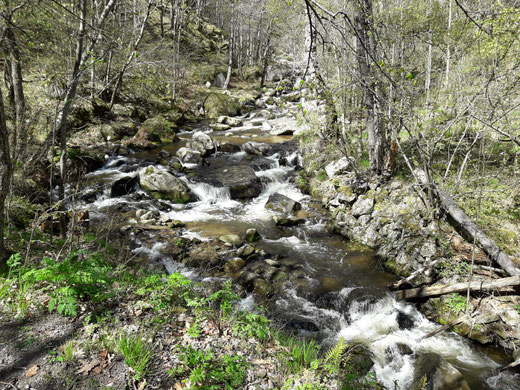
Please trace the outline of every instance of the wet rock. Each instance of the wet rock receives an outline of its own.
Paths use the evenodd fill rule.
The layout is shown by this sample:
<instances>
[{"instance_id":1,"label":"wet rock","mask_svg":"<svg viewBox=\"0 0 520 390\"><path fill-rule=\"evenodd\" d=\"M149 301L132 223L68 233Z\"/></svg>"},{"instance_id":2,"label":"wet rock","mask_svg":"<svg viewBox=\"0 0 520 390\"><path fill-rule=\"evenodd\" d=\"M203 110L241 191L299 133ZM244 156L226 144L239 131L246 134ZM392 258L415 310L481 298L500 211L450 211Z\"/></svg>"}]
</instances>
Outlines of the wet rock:
<instances>
[{"instance_id":1,"label":"wet rock","mask_svg":"<svg viewBox=\"0 0 520 390\"><path fill-rule=\"evenodd\" d=\"M233 274L237 272L243 268L245 266L246 262L241 258L234 258L230 260L224 265L224 271L229 274Z\"/></svg>"},{"instance_id":2,"label":"wet rock","mask_svg":"<svg viewBox=\"0 0 520 390\"><path fill-rule=\"evenodd\" d=\"M276 127L271 130L270 133L271 135L278 136L293 135L295 131L295 129L286 127L283 127L279 126L281 127Z\"/></svg>"},{"instance_id":3,"label":"wet rock","mask_svg":"<svg viewBox=\"0 0 520 390\"><path fill-rule=\"evenodd\" d=\"M273 219L276 225L282 227L290 227L299 225L305 223L305 220L300 218L293 217L289 217L281 216L283 217L274 216Z\"/></svg>"},{"instance_id":4,"label":"wet rock","mask_svg":"<svg viewBox=\"0 0 520 390\"><path fill-rule=\"evenodd\" d=\"M226 245L238 247L242 244L243 241L242 240L238 235L232 234L227 234L229 235L224 235L219 237L219 240L225 243Z\"/></svg>"},{"instance_id":5,"label":"wet rock","mask_svg":"<svg viewBox=\"0 0 520 390\"><path fill-rule=\"evenodd\" d=\"M406 344L401 343L397 343L396 346L398 350L401 355L409 355L413 354L413 350Z\"/></svg>"},{"instance_id":6,"label":"wet rock","mask_svg":"<svg viewBox=\"0 0 520 390\"><path fill-rule=\"evenodd\" d=\"M137 186L139 182L138 176L130 176L119 179L112 184L110 195L112 197L119 197L127 195L131 193L135 192Z\"/></svg>"},{"instance_id":7,"label":"wet rock","mask_svg":"<svg viewBox=\"0 0 520 390\"><path fill-rule=\"evenodd\" d=\"M279 193L273 193L269 198L266 204L265 203L265 208L285 214L294 213L301 210L301 205L299 202L295 201L288 197Z\"/></svg>"},{"instance_id":8,"label":"wet rock","mask_svg":"<svg viewBox=\"0 0 520 390\"><path fill-rule=\"evenodd\" d=\"M238 164L232 166L211 168L202 170L200 173L200 177L206 182L219 187L228 187L230 191L231 199L247 199L256 197L260 195L262 188L262 183L250 166L243 164Z\"/></svg>"},{"instance_id":9,"label":"wet rock","mask_svg":"<svg viewBox=\"0 0 520 390\"><path fill-rule=\"evenodd\" d=\"M409 389L416 390L422 389L441 390L469 390L470 388L467 382L459 371L449 363L434 353L427 353L419 357L414 364L414 379Z\"/></svg>"},{"instance_id":10,"label":"wet rock","mask_svg":"<svg viewBox=\"0 0 520 390\"><path fill-rule=\"evenodd\" d=\"M262 278L258 278L253 281L253 292L258 295L262 297L266 297L272 294L274 291L270 283L264 279Z\"/></svg>"},{"instance_id":11,"label":"wet rock","mask_svg":"<svg viewBox=\"0 0 520 390\"><path fill-rule=\"evenodd\" d=\"M200 153L202 157L206 157L215 152L217 147L217 143L208 135L200 131L193 134L192 139L187 143L187 147L196 151Z\"/></svg>"},{"instance_id":12,"label":"wet rock","mask_svg":"<svg viewBox=\"0 0 520 390\"><path fill-rule=\"evenodd\" d=\"M218 123L221 124L230 125L228 126L236 127L242 125L242 121L240 118L236 118L227 116L220 116L217 120Z\"/></svg>"},{"instance_id":13,"label":"wet rock","mask_svg":"<svg viewBox=\"0 0 520 390\"><path fill-rule=\"evenodd\" d=\"M185 164L201 164L203 159L201 153L195 150L184 147L182 147L176 152L176 156L180 159L181 162Z\"/></svg>"},{"instance_id":14,"label":"wet rock","mask_svg":"<svg viewBox=\"0 0 520 390\"><path fill-rule=\"evenodd\" d=\"M353 159L345 157L342 158L336 161L329 163L325 168L325 170L329 178L333 178L339 174L347 172L351 170L352 170L352 163Z\"/></svg>"},{"instance_id":15,"label":"wet rock","mask_svg":"<svg viewBox=\"0 0 520 390\"><path fill-rule=\"evenodd\" d=\"M255 253L255 248L251 245L247 244L242 246L237 250L237 255L240 257L245 258L250 256Z\"/></svg>"},{"instance_id":16,"label":"wet rock","mask_svg":"<svg viewBox=\"0 0 520 390\"><path fill-rule=\"evenodd\" d=\"M401 329L410 329L414 326L414 322L412 317L400 311L398 311L396 319L399 327Z\"/></svg>"},{"instance_id":17,"label":"wet rock","mask_svg":"<svg viewBox=\"0 0 520 390\"><path fill-rule=\"evenodd\" d=\"M226 153L236 153L241 151L239 150L241 150L239 146L235 144L229 143L225 142L227 143L221 143L219 147L220 151Z\"/></svg>"},{"instance_id":18,"label":"wet rock","mask_svg":"<svg viewBox=\"0 0 520 390\"><path fill-rule=\"evenodd\" d=\"M360 196L356 202L353 204L351 212L354 217L358 217L362 215L369 214L373 211L374 207L374 199L370 198L366 196Z\"/></svg>"},{"instance_id":19,"label":"wet rock","mask_svg":"<svg viewBox=\"0 0 520 390\"><path fill-rule=\"evenodd\" d=\"M271 259L267 259L263 261L265 262L265 263L271 266L275 267L279 267L281 265L276 261Z\"/></svg>"},{"instance_id":20,"label":"wet rock","mask_svg":"<svg viewBox=\"0 0 520 390\"><path fill-rule=\"evenodd\" d=\"M285 281L289 279L287 273L286 273L282 271L278 270L271 276L271 280L274 282L278 282Z\"/></svg>"},{"instance_id":21,"label":"wet rock","mask_svg":"<svg viewBox=\"0 0 520 390\"><path fill-rule=\"evenodd\" d=\"M318 332L319 328L316 324L309 320L305 319L294 318L294 319L288 321L287 325L288 327L298 331L302 331L303 330L309 332Z\"/></svg>"},{"instance_id":22,"label":"wet rock","mask_svg":"<svg viewBox=\"0 0 520 390\"><path fill-rule=\"evenodd\" d=\"M247 230L245 234L245 238L244 238L246 242L254 242L259 240L262 238L255 228L251 228Z\"/></svg>"},{"instance_id":23,"label":"wet rock","mask_svg":"<svg viewBox=\"0 0 520 390\"><path fill-rule=\"evenodd\" d=\"M268 144L264 143L252 142L248 142L244 144L243 143L242 148L245 152L249 154L261 156L265 156L269 154L271 148Z\"/></svg>"},{"instance_id":24,"label":"wet rock","mask_svg":"<svg viewBox=\"0 0 520 390\"><path fill-rule=\"evenodd\" d=\"M226 124L220 123L212 123L208 125L210 126L209 127L216 131L223 131L228 130L232 127L231 126Z\"/></svg>"},{"instance_id":25,"label":"wet rock","mask_svg":"<svg viewBox=\"0 0 520 390\"><path fill-rule=\"evenodd\" d=\"M185 183L168 172L157 168L153 166L149 166L139 171L139 181L140 187L151 195L156 198L169 200L175 203L186 203L195 199L193 195Z\"/></svg>"}]
</instances>

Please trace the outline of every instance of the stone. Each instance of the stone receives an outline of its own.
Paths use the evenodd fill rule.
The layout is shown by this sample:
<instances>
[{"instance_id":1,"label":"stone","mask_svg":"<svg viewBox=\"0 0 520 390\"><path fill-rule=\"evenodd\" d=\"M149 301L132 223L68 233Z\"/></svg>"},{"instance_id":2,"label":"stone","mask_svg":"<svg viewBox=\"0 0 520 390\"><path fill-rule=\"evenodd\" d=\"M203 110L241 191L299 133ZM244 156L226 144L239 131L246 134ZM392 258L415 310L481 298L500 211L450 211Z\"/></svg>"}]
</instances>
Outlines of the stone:
<instances>
[{"instance_id":1,"label":"stone","mask_svg":"<svg viewBox=\"0 0 520 390\"><path fill-rule=\"evenodd\" d=\"M286 196L279 193L275 193L270 195L265 207L267 209L286 214L293 213L297 212L297 211L301 210L301 204L298 202L293 200Z\"/></svg>"},{"instance_id":2,"label":"stone","mask_svg":"<svg viewBox=\"0 0 520 390\"><path fill-rule=\"evenodd\" d=\"M253 292L258 295L264 297L271 295L273 293L273 289L270 283L264 279L262 278L258 278L253 280Z\"/></svg>"},{"instance_id":3,"label":"stone","mask_svg":"<svg viewBox=\"0 0 520 390\"><path fill-rule=\"evenodd\" d=\"M255 248L252 246L248 244L241 246L237 251L237 255L242 258L243 258L247 257L251 255L255 252Z\"/></svg>"},{"instance_id":4,"label":"stone","mask_svg":"<svg viewBox=\"0 0 520 390\"><path fill-rule=\"evenodd\" d=\"M325 167L325 171L327 174L329 178L333 178L339 174L347 172L351 170L352 169L352 165L351 161L352 159L345 157L342 158L336 161L330 163Z\"/></svg>"},{"instance_id":5,"label":"stone","mask_svg":"<svg viewBox=\"0 0 520 390\"><path fill-rule=\"evenodd\" d=\"M184 147L182 147L176 152L176 156L180 159L181 163L186 164L195 164L199 165L201 164L203 159L201 153L198 151Z\"/></svg>"},{"instance_id":6,"label":"stone","mask_svg":"<svg viewBox=\"0 0 520 390\"><path fill-rule=\"evenodd\" d=\"M470 388L463 376L457 369L438 355L433 353L426 353L418 357L414 364L414 376L413 381L409 389L417 390L421 389L444 390L469 390Z\"/></svg>"},{"instance_id":7,"label":"stone","mask_svg":"<svg viewBox=\"0 0 520 390\"><path fill-rule=\"evenodd\" d=\"M243 259L238 257L239 258L234 258L229 260L224 266L224 268L225 272L229 274L233 274L237 272L242 269L245 265L246 263Z\"/></svg>"},{"instance_id":8,"label":"stone","mask_svg":"<svg viewBox=\"0 0 520 390\"><path fill-rule=\"evenodd\" d=\"M214 87L219 88L223 88L225 84L225 77L222 73L218 73L215 77L213 84Z\"/></svg>"},{"instance_id":9,"label":"stone","mask_svg":"<svg viewBox=\"0 0 520 390\"><path fill-rule=\"evenodd\" d=\"M247 142L242 145L242 150L249 154L253 155L264 156L268 155L271 149L271 148L268 144L255 142Z\"/></svg>"},{"instance_id":10,"label":"stone","mask_svg":"<svg viewBox=\"0 0 520 390\"><path fill-rule=\"evenodd\" d=\"M194 133L191 140L187 142L186 147L194 150L200 153L202 157L206 157L215 152L217 148L217 143L208 135L200 131Z\"/></svg>"},{"instance_id":11,"label":"stone","mask_svg":"<svg viewBox=\"0 0 520 390\"><path fill-rule=\"evenodd\" d=\"M228 153L235 153L240 152L241 148L237 145L232 143L224 142L226 143L220 143L219 149L221 152Z\"/></svg>"},{"instance_id":12,"label":"stone","mask_svg":"<svg viewBox=\"0 0 520 390\"><path fill-rule=\"evenodd\" d=\"M245 234L245 238L244 238L246 242L254 242L259 240L262 238L255 228L250 228L249 230L248 228Z\"/></svg>"},{"instance_id":13,"label":"stone","mask_svg":"<svg viewBox=\"0 0 520 390\"><path fill-rule=\"evenodd\" d=\"M211 86L211 82L209 81L207 81L205 85L206 88L210 88Z\"/></svg>"},{"instance_id":14,"label":"stone","mask_svg":"<svg viewBox=\"0 0 520 390\"><path fill-rule=\"evenodd\" d=\"M165 150L161 150L158 154L158 157L164 159L166 159L170 157L170 153Z\"/></svg>"},{"instance_id":15,"label":"stone","mask_svg":"<svg viewBox=\"0 0 520 390\"><path fill-rule=\"evenodd\" d=\"M238 164L225 167L218 167L211 169L205 169L200 172L200 176L206 182L219 187L228 187L230 191L230 195L232 200L243 199L248 199L256 197L260 195L262 188L262 182L256 175L253 169L249 165L243 164Z\"/></svg>"},{"instance_id":16,"label":"stone","mask_svg":"<svg viewBox=\"0 0 520 390\"><path fill-rule=\"evenodd\" d=\"M276 136L293 135L295 131L295 129L282 127L274 127L270 132L270 134Z\"/></svg>"},{"instance_id":17,"label":"stone","mask_svg":"<svg viewBox=\"0 0 520 390\"><path fill-rule=\"evenodd\" d=\"M228 126L236 127L242 125L242 121L240 118L236 118L228 116L220 116L217 120L218 123L221 124L230 125Z\"/></svg>"},{"instance_id":18,"label":"stone","mask_svg":"<svg viewBox=\"0 0 520 390\"><path fill-rule=\"evenodd\" d=\"M273 219L276 225L282 227L290 227L299 225L305 223L305 220L301 218L289 217L274 217Z\"/></svg>"},{"instance_id":19,"label":"stone","mask_svg":"<svg viewBox=\"0 0 520 390\"><path fill-rule=\"evenodd\" d=\"M151 195L157 198L170 200L175 203L186 203L194 200L194 197L190 190L185 183L168 172L157 168L153 166L149 166L139 171L139 181L140 187Z\"/></svg>"},{"instance_id":20,"label":"stone","mask_svg":"<svg viewBox=\"0 0 520 390\"><path fill-rule=\"evenodd\" d=\"M369 214L373 211L374 205L374 199L370 198L366 196L360 196L357 201L353 204L351 211L354 217L358 217L362 215Z\"/></svg>"},{"instance_id":21,"label":"stone","mask_svg":"<svg viewBox=\"0 0 520 390\"><path fill-rule=\"evenodd\" d=\"M242 240L238 235L234 234L227 234L229 235L224 235L219 237L219 240L226 244L226 245L238 247L244 242Z\"/></svg>"},{"instance_id":22,"label":"stone","mask_svg":"<svg viewBox=\"0 0 520 390\"><path fill-rule=\"evenodd\" d=\"M228 130L232 127L230 125L219 123L210 123L209 126L211 128L215 131L223 131Z\"/></svg>"},{"instance_id":23,"label":"stone","mask_svg":"<svg viewBox=\"0 0 520 390\"><path fill-rule=\"evenodd\" d=\"M177 129L176 125L170 122L160 115L146 120L141 127L135 136L125 142L126 146L143 149L149 149L166 142L173 142L176 138L175 132Z\"/></svg>"},{"instance_id":24,"label":"stone","mask_svg":"<svg viewBox=\"0 0 520 390\"><path fill-rule=\"evenodd\" d=\"M427 242L422 245L422 246L420 250L420 255L425 258L431 258L437 253L437 249L435 243L431 242Z\"/></svg>"}]
</instances>

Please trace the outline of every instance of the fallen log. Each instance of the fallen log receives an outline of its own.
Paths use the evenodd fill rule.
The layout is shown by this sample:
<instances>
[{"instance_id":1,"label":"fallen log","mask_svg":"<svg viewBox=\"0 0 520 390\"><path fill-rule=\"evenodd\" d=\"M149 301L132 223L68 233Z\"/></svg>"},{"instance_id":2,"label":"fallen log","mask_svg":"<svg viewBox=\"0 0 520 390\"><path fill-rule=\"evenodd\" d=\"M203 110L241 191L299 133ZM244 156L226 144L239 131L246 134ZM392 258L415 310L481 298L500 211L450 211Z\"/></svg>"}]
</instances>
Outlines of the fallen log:
<instances>
[{"instance_id":1,"label":"fallen log","mask_svg":"<svg viewBox=\"0 0 520 390\"><path fill-rule=\"evenodd\" d=\"M520 359L518 359L513 362L500 368L499 371L500 372L516 367L520 365Z\"/></svg>"},{"instance_id":2,"label":"fallen log","mask_svg":"<svg viewBox=\"0 0 520 390\"><path fill-rule=\"evenodd\" d=\"M430 337L434 336L439 333L461 323L462 322L467 318L472 318L466 314L463 315L455 319L443 326L419 338L419 340L423 340ZM476 314L475 312L472 316Z\"/></svg>"},{"instance_id":3,"label":"fallen log","mask_svg":"<svg viewBox=\"0 0 520 390\"><path fill-rule=\"evenodd\" d=\"M404 290L396 292L395 297L397 300L421 298L436 296L459 292L467 291L469 283L469 288L471 292L496 290L500 291L506 288L520 285L520 275L488 281L461 282L449 285L443 285L427 287L423 287Z\"/></svg>"},{"instance_id":4,"label":"fallen log","mask_svg":"<svg viewBox=\"0 0 520 390\"><path fill-rule=\"evenodd\" d=\"M427 270L430 269L440 262L440 261L445 259L437 259L422 268L414 272L409 276L389 286L390 288L394 290L398 290L401 286L412 281L413 280L419 275L423 273Z\"/></svg>"},{"instance_id":5,"label":"fallen log","mask_svg":"<svg viewBox=\"0 0 520 390\"><path fill-rule=\"evenodd\" d=\"M470 236L471 240L479 244L489 257L492 260L499 264L509 275L513 276L520 275L520 270L513 262L508 255L497 246L494 241L489 238L464 212L457 204L453 198L442 191L435 185L428 182L428 177L425 172L419 169L415 174L421 184L427 188L430 188L440 202L442 207L461 230L465 233Z\"/></svg>"}]
</instances>

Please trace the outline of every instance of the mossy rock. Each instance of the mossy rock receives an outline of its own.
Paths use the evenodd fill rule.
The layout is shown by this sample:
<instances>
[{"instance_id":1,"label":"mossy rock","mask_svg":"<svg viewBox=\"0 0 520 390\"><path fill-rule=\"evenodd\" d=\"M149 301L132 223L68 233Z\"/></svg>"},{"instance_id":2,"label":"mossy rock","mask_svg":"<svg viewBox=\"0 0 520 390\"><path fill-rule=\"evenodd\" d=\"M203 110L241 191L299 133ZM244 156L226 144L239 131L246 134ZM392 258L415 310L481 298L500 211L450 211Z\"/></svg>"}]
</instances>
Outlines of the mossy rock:
<instances>
[{"instance_id":1,"label":"mossy rock","mask_svg":"<svg viewBox=\"0 0 520 390\"><path fill-rule=\"evenodd\" d=\"M137 135L137 136L145 138L150 141L156 143L164 143L173 141L175 139L175 135L177 128L175 124L169 121L162 115L159 115L152 118L147 119L142 125Z\"/></svg>"},{"instance_id":2,"label":"mossy rock","mask_svg":"<svg viewBox=\"0 0 520 390\"><path fill-rule=\"evenodd\" d=\"M30 226L35 216L34 206L26 197L13 196L10 206L9 215L11 223L18 229L24 229Z\"/></svg>"},{"instance_id":3,"label":"mossy rock","mask_svg":"<svg viewBox=\"0 0 520 390\"><path fill-rule=\"evenodd\" d=\"M204 110L207 117L211 119L216 119L220 116L237 116L240 112L240 105L239 101L230 96L224 94L216 93L212 93L206 97L204 105Z\"/></svg>"}]
</instances>

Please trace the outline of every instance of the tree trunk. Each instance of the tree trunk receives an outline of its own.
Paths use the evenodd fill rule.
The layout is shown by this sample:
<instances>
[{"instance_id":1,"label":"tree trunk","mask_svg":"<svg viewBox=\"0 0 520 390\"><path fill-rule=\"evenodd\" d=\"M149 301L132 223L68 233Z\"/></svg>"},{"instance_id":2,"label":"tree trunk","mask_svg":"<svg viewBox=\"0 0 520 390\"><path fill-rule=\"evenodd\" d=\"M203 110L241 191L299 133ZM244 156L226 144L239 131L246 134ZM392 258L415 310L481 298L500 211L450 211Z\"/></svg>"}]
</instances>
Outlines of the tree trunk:
<instances>
[{"instance_id":1,"label":"tree trunk","mask_svg":"<svg viewBox=\"0 0 520 390\"><path fill-rule=\"evenodd\" d=\"M25 122L25 115L26 111L25 106L25 100L23 88L23 81L20 56L15 37L10 27L7 27L5 32L10 59L11 71L10 73L13 90L15 106L15 129L13 149L13 161L17 161L21 151L25 145L27 136Z\"/></svg>"},{"instance_id":2,"label":"tree trunk","mask_svg":"<svg viewBox=\"0 0 520 390\"><path fill-rule=\"evenodd\" d=\"M12 163L10 154L8 129L7 128L2 93L0 88L0 270L5 267L7 258L7 251L5 246L4 237L5 205L5 201L8 193L13 171Z\"/></svg>"},{"instance_id":3,"label":"tree trunk","mask_svg":"<svg viewBox=\"0 0 520 390\"><path fill-rule=\"evenodd\" d=\"M469 284L465 282L456 283L451 285L443 285L437 286L416 288L397 292L395 296L397 300L408 299L412 299L443 295L451 293L462 292L469 288L472 292L479 291L504 290L510 287L519 286L520 284L520 275L489 281L476 281Z\"/></svg>"},{"instance_id":4,"label":"tree trunk","mask_svg":"<svg viewBox=\"0 0 520 390\"><path fill-rule=\"evenodd\" d=\"M390 151L387 136L379 117L377 97L377 79L372 65L377 60L376 49L375 32L372 25L372 0L361 0L361 6L356 8L354 15L354 21L356 30L357 48L357 59L359 70L359 76L361 81L364 94L364 103L366 118L367 142L370 166L372 172L379 175L388 174L385 170L385 162Z\"/></svg>"},{"instance_id":5,"label":"tree trunk","mask_svg":"<svg viewBox=\"0 0 520 390\"><path fill-rule=\"evenodd\" d=\"M228 64L227 73L223 89L227 90L229 86L231 80L233 61L234 52L235 36L235 28L234 24L235 18L235 7L234 0L232 0L231 7L231 21L230 25L231 27L229 44L228 59Z\"/></svg>"}]
</instances>

